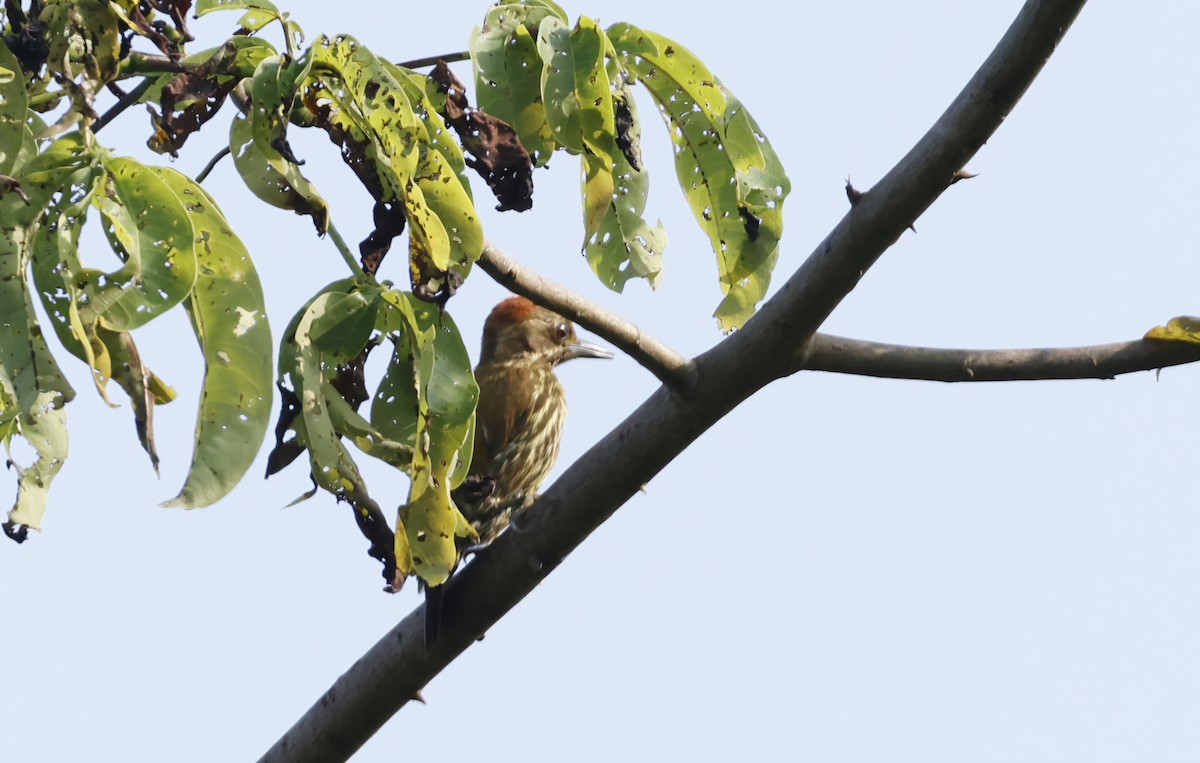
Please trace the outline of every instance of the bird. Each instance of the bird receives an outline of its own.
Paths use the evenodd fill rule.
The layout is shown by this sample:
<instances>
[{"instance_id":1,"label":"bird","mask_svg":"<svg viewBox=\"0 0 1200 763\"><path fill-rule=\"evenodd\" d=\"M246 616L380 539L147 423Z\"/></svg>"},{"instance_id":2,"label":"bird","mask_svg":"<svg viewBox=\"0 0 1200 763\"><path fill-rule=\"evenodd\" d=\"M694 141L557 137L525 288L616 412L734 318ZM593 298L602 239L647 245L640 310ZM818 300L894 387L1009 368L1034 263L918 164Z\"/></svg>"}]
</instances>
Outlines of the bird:
<instances>
[{"instance_id":1,"label":"bird","mask_svg":"<svg viewBox=\"0 0 1200 763\"><path fill-rule=\"evenodd\" d=\"M459 561L464 553L486 547L532 504L558 457L567 408L565 392L554 371L561 363L578 358L612 358L611 350L579 340L571 321L523 296L513 296L495 305L484 323L479 362L474 371L479 388L474 445L468 476L452 494L457 506L479 536L468 546L465 541L459 548ZM443 585L426 587L426 646L433 644L441 625Z\"/></svg>"}]
</instances>

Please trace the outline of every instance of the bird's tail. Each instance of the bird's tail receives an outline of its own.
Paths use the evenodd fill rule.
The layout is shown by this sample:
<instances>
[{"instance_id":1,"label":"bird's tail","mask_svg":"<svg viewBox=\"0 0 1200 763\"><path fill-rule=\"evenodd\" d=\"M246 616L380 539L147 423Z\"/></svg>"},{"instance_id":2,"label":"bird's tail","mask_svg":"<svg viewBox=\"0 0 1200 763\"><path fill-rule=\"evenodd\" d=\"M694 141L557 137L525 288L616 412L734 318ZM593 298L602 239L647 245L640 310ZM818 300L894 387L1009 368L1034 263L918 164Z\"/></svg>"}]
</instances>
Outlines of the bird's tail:
<instances>
[{"instance_id":1,"label":"bird's tail","mask_svg":"<svg viewBox=\"0 0 1200 763\"><path fill-rule=\"evenodd\" d=\"M435 586L425 585L425 621L424 636L425 646L427 650L432 647L440 631L443 616L444 584Z\"/></svg>"}]
</instances>

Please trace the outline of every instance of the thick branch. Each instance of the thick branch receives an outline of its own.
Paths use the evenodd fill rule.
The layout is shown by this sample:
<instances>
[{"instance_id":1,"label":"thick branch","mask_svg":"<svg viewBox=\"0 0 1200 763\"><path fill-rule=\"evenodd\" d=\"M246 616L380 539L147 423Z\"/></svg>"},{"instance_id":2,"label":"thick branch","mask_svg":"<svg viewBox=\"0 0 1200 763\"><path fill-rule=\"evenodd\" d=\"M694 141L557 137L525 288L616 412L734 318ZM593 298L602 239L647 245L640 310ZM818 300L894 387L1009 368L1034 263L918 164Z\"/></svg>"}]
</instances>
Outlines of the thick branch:
<instances>
[{"instance_id":1,"label":"thick branch","mask_svg":"<svg viewBox=\"0 0 1200 763\"><path fill-rule=\"evenodd\" d=\"M887 378L955 382L980 382L1064 379L1110 379L1119 375L1200 361L1200 344L1146 340L1079 347L995 350L945 349L886 344L817 334L810 345L806 369Z\"/></svg>"},{"instance_id":2,"label":"thick branch","mask_svg":"<svg viewBox=\"0 0 1200 763\"><path fill-rule=\"evenodd\" d=\"M446 583L442 632L428 652L422 644L423 606L411 613L349 669L264 756L263 761L338 761L347 759L430 680L536 586L574 548L715 422L772 380L802 369L810 337L862 274L903 231L941 193L957 171L997 127L1028 86L1082 6L1084 0L1029 0L998 46L950 109L902 162L862 199L791 279L745 327L696 360L697 383L688 398L660 388L629 417L576 461L528 512L519 532L508 532Z\"/></svg>"},{"instance_id":3,"label":"thick branch","mask_svg":"<svg viewBox=\"0 0 1200 763\"><path fill-rule=\"evenodd\" d=\"M522 266L505 255L495 246L488 241L477 264L496 281L507 288L561 314L601 337L624 352L650 371L671 389L686 395L696 384L696 369L691 361L643 332L640 328L564 287Z\"/></svg>"},{"instance_id":4,"label":"thick branch","mask_svg":"<svg viewBox=\"0 0 1200 763\"><path fill-rule=\"evenodd\" d=\"M795 350L789 373L802 369L806 342L887 248L957 179L962 168L997 129L1042 68L1086 0L1027 0L1019 15L992 53L940 118L897 165L871 189L861 195L851 209L781 289L740 332L713 350L720 356L745 353L749 357L768 358L767 348L782 336L792 336Z\"/></svg>"}]
</instances>

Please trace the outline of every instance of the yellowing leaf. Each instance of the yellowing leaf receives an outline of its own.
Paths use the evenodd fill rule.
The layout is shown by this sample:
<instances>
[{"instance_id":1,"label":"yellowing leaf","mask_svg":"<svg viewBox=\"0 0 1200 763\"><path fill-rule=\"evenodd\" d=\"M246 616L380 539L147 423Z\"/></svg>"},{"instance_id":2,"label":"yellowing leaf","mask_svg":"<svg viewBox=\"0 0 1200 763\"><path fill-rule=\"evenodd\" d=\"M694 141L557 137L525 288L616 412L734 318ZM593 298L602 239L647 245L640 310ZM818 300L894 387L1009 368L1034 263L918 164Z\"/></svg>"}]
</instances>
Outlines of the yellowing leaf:
<instances>
[{"instance_id":1,"label":"yellowing leaf","mask_svg":"<svg viewBox=\"0 0 1200 763\"><path fill-rule=\"evenodd\" d=\"M1165 326L1156 326L1145 334L1145 339L1151 339L1200 343L1200 317L1190 316L1180 316L1171 319Z\"/></svg>"}]
</instances>

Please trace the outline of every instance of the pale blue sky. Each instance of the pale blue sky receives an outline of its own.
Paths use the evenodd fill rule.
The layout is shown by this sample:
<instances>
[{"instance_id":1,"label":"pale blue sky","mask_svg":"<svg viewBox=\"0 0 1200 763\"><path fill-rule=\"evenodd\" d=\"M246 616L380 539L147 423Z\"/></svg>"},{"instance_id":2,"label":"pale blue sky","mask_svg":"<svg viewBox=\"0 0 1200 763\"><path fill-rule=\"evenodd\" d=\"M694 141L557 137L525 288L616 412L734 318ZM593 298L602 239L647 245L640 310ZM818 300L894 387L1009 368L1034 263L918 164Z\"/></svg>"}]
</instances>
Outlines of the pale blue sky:
<instances>
[{"instance_id":1,"label":"pale blue sky","mask_svg":"<svg viewBox=\"0 0 1200 763\"><path fill-rule=\"evenodd\" d=\"M776 383L712 429L593 536L534 593L424 691L430 704L405 707L354 759L362 762L439 759L533 760L1094 761L1194 761L1200 746L1200 525L1192 476L1200 369L1180 368L1108 381L955 386L806 374ZM70 408L72 456L55 485L43 532L22 546L0 542L8 662L0 680L6 761L254 760L366 649L419 601L414 587L389 598L347 510L323 495L292 509L280 509L309 486L301 465L263 483L262 462L223 504L194 513L156 508L176 492L188 465L200 361L181 313L137 335L147 362L183 394L157 414L162 480L138 448L128 410L107 411L75 362L67 361L80 396ZM913 344L984 347L1077 345L1131 339L1178 313L1200 313L1194 221L1199 200L1195 44L1200 5L1182 1L1091 4L1018 108L968 167L980 177L952 187L881 260L826 324L829 332ZM777 283L793 270L845 212L844 178L867 189L927 130L1003 34L1020 2L660 3L608 0L566 9L658 30L694 49L745 103L773 142L793 181ZM713 256L678 194L662 125L643 103L653 217L668 227L667 271L658 294L632 283L624 296L605 291L576 253L581 236L576 159L563 155L537 174L534 212L497 215L476 183L489 237L520 261L587 294L689 355L721 340L710 315L719 300ZM277 332L306 297L343 270L331 243L315 239L308 221L257 203L225 161L207 183L259 264ZM464 49L486 2L407 3L347 1L282 3L310 34L348 32L396 60ZM657 384L635 362L623 358L563 368L571 408L560 469L634 409ZM292 137L348 240L368 232L370 202L321 134ZM504 293L478 272L450 305L474 352L481 318ZM101 135L116 148L146 158L147 118L135 110ZM174 166L195 174L218 148L229 114L222 114ZM369 482L385 507L403 501L404 480L375 468ZM191 24L206 39L224 34L236 17L219 13ZM394 253L381 275L404 281L403 261Z\"/></svg>"}]
</instances>

